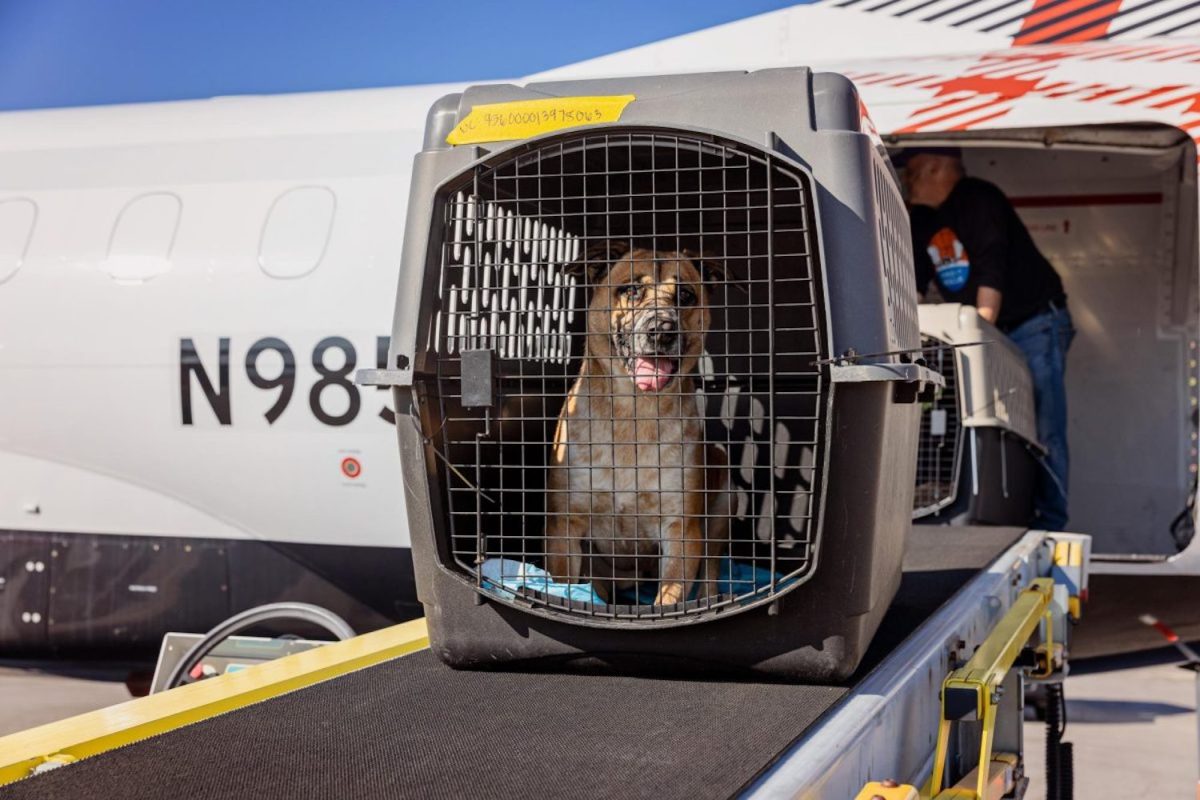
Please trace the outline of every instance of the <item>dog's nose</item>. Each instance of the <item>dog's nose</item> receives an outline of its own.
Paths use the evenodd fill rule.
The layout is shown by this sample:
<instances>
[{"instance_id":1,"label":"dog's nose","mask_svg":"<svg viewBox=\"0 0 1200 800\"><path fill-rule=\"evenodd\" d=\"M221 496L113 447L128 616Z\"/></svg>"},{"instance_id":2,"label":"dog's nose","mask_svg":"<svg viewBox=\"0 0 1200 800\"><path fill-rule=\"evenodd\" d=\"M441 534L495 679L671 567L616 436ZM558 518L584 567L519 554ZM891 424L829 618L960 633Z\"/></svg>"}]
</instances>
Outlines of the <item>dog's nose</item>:
<instances>
[{"instance_id":1,"label":"dog's nose","mask_svg":"<svg viewBox=\"0 0 1200 800\"><path fill-rule=\"evenodd\" d=\"M659 319L646 333L648 341L660 352L668 350L674 347L678 339L678 333L676 323L670 319Z\"/></svg>"}]
</instances>

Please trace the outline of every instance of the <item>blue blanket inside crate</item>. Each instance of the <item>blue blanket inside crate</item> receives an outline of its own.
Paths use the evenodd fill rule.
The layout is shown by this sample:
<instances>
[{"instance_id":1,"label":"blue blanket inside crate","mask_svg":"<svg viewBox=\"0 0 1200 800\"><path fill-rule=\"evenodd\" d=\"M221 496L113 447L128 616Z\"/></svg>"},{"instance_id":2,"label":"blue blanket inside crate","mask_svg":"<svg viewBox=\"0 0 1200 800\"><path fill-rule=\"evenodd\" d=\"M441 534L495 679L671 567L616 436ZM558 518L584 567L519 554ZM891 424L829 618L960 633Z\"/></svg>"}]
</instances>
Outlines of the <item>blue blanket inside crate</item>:
<instances>
[{"instance_id":1,"label":"blue blanket inside crate","mask_svg":"<svg viewBox=\"0 0 1200 800\"><path fill-rule=\"evenodd\" d=\"M571 601L606 605L588 582L571 584L556 582L548 572L534 564L503 558L488 558L481 567L482 584L485 588L500 596L511 598L519 590L532 590ZM718 578L720 594L743 595L770 585L772 577L770 570L735 560L727 556L721 560ZM652 605L655 599L658 585L651 580L641 583L637 591L630 589L620 591L616 597L621 604ZM699 585L693 587L691 600L695 597ZM777 586L782 580L782 576L776 575Z\"/></svg>"}]
</instances>

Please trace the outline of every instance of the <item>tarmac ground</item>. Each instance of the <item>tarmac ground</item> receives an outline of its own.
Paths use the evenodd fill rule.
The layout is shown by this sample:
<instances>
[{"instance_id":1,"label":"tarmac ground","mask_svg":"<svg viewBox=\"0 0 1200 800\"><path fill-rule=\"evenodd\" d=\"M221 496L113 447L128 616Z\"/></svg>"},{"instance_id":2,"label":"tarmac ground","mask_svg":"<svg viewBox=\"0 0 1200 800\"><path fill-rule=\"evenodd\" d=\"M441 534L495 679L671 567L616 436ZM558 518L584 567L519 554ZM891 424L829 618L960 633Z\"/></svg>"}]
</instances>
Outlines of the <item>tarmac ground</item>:
<instances>
[{"instance_id":1,"label":"tarmac ground","mask_svg":"<svg viewBox=\"0 0 1200 800\"><path fill-rule=\"evenodd\" d=\"M1195 797L1200 760L1198 754L1195 674L1177 666L1179 659L1173 648L1077 662L1065 684L1068 724L1064 740L1074 743L1074 795L1079 798L1127 798ZM0 736L128 700L132 696L125 683L131 669L147 670L147 664L0 661ZM1044 754L1044 724L1029 717L1025 723L1025 770L1031 781L1026 797L1035 800L1045 797Z\"/></svg>"},{"instance_id":2,"label":"tarmac ground","mask_svg":"<svg viewBox=\"0 0 1200 800\"><path fill-rule=\"evenodd\" d=\"M1063 686L1067 704L1067 726L1063 740L1073 744L1075 798L1196 798L1200 758L1198 754L1195 673L1177 666L1182 659L1173 648L1161 650L1077 662ZM1045 724L1028 718L1025 724L1025 770L1031 781L1026 797L1035 800L1045 797Z\"/></svg>"},{"instance_id":3,"label":"tarmac ground","mask_svg":"<svg viewBox=\"0 0 1200 800\"><path fill-rule=\"evenodd\" d=\"M37 661L0 660L0 708L5 710L0 716L0 737L5 735L126 701L132 696L125 683L133 665L101 662ZM137 666L153 668L153 664Z\"/></svg>"}]
</instances>

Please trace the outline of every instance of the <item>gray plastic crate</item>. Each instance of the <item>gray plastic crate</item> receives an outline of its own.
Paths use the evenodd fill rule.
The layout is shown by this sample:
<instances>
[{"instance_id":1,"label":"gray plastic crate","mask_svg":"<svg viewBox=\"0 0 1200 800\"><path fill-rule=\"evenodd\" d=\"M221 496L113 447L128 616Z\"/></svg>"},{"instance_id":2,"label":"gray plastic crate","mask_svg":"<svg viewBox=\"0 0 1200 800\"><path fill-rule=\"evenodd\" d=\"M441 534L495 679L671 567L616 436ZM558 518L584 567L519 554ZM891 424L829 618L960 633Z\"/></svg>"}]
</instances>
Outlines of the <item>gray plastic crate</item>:
<instances>
[{"instance_id":1,"label":"gray plastic crate","mask_svg":"<svg viewBox=\"0 0 1200 800\"><path fill-rule=\"evenodd\" d=\"M393 386L417 579L435 653L458 667L545 666L754 670L808 680L839 680L854 670L898 585L912 496L920 391L941 377L912 361L919 344L907 217L884 150L863 131L858 95L844 76L790 70L474 87L436 102L429 115L424 150L416 158L388 371L366 371L361 380Z\"/></svg>"},{"instance_id":2,"label":"gray plastic crate","mask_svg":"<svg viewBox=\"0 0 1200 800\"><path fill-rule=\"evenodd\" d=\"M1023 354L1004 334L980 317L973 306L950 303L919 305L919 322L928 365L943 374L946 385L923 405L914 496L914 519L933 524L989 524L1022 525L1030 522L1033 510L1033 494L1042 451L1036 437L1036 419L1032 382Z\"/></svg>"}]
</instances>

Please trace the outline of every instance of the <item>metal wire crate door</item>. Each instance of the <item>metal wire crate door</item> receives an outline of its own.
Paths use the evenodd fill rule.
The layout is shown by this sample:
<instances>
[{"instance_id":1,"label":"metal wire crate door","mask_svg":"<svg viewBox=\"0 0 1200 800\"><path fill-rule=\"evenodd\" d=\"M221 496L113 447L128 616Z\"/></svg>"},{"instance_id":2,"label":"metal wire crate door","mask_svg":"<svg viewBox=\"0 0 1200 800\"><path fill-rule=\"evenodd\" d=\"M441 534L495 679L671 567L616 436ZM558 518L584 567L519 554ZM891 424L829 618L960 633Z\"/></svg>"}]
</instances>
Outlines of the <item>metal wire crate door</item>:
<instances>
[{"instance_id":1,"label":"metal wire crate door","mask_svg":"<svg viewBox=\"0 0 1200 800\"><path fill-rule=\"evenodd\" d=\"M417 384L429 401L424 422L434 483L441 488L442 560L488 595L528 609L599 624L618 621L664 622L763 602L806 579L815 557L828 385L814 363L823 357L825 327L808 176L775 156L732 142L658 129L560 135L504 151L449 182L440 196L440 245L429 268L437 287L437 309L427 320L429 361ZM675 551L683 552L683 574L692 576L687 597L660 597ZM574 567L570 575L554 574L553 540L565 528Z\"/></svg>"},{"instance_id":2,"label":"metal wire crate door","mask_svg":"<svg viewBox=\"0 0 1200 800\"><path fill-rule=\"evenodd\" d=\"M961 465L960 452L962 444L958 389L958 375L955 350L939 340L927 336L922 338L923 357L928 365L944 377L945 385L936 391L933 400L924 404L921 417L914 496L914 518L928 516L953 503L956 498Z\"/></svg>"}]
</instances>

